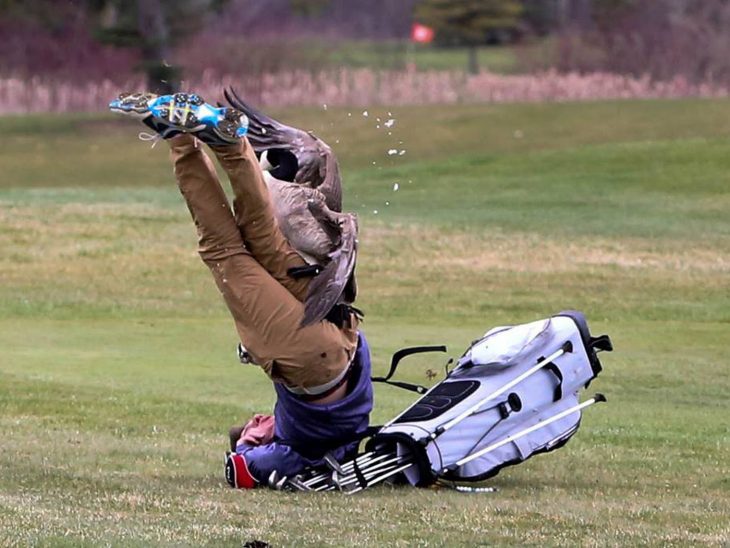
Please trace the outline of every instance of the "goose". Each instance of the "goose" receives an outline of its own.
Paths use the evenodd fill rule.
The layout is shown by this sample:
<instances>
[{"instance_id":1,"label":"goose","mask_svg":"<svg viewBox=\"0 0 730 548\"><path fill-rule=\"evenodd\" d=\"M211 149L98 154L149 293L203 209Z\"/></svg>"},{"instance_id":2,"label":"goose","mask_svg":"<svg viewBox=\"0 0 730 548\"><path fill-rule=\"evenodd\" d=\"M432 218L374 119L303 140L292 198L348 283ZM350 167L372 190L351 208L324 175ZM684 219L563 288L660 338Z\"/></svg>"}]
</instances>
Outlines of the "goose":
<instances>
[{"instance_id":1,"label":"goose","mask_svg":"<svg viewBox=\"0 0 730 548\"><path fill-rule=\"evenodd\" d=\"M295 156L297 161L297 168L292 182L317 190L324 196L327 207L333 212L342 212L342 190L338 164L332 149L312 132L307 132L281 123L260 112L242 100L233 89L224 89L224 96L231 106L243 112L249 119L247 138L259 156L265 150L275 148L287 150Z\"/></svg>"},{"instance_id":2,"label":"goose","mask_svg":"<svg viewBox=\"0 0 730 548\"><path fill-rule=\"evenodd\" d=\"M352 304L356 295L356 285L354 274L357 250L357 234L358 228L356 214L334 211L328 206L326 196L318 189L294 182L300 170L297 158L293 152L284 148L272 148L262 151L259 162L274 206L275 216L282 232L289 242L310 265L321 265L325 267L311 280L305 302L305 312L301 325L305 326L324 319L335 304Z\"/></svg>"}]
</instances>

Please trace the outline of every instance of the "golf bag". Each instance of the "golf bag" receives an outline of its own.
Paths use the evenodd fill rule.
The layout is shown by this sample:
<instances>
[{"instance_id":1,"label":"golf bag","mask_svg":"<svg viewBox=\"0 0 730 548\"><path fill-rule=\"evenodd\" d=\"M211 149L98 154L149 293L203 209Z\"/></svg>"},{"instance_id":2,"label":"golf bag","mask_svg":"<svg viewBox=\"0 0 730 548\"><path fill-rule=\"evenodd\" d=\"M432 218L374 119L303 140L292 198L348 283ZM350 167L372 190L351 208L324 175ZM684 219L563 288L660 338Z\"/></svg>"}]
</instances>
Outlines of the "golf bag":
<instances>
[{"instance_id":1,"label":"golf bag","mask_svg":"<svg viewBox=\"0 0 730 548\"><path fill-rule=\"evenodd\" d=\"M388 376L374 379L422 393L422 397L374 433L365 445L365 452L344 464L329 460L327 468L311 469L287 482L289 488L300 490L338 490L355 493L389 478L407 482L415 486L427 486L437 483L457 486L484 480L495 475L504 467L522 462L533 455L550 451L562 446L574 435L580 424L582 409L606 399L599 394L580 404L577 396L603 369L596 352L613 350L609 336L592 337L582 312L566 311L546 319L516 326L494 328L470 346L443 380L429 389L407 383L390 380L401 358L412 353L437 350L446 351L445 347L421 347L402 350L395 354Z\"/></svg>"}]
</instances>

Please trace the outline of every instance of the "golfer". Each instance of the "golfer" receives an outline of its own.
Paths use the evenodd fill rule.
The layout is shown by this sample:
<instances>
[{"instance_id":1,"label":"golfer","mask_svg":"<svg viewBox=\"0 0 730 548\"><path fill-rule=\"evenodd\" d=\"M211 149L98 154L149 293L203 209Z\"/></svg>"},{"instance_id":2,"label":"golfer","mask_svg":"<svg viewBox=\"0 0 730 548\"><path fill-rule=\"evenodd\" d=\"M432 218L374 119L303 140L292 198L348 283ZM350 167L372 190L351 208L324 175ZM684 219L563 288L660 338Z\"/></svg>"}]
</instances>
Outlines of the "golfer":
<instances>
[{"instance_id":1,"label":"golfer","mask_svg":"<svg viewBox=\"0 0 730 548\"><path fill-rule=\"evenodd\" d=\"M367 428L373 400L368 343L358 329L359 317L348 307L329 318L303 327L304 303L311 278L294 278L287 273L308 265L282 235L275 219L273 206L256 157L245 135L246 117L235 109L208 105L197 95L156 96L152 94L123 94L109 105L112 110L137 117L169 143L176 181L197 228L199 256L208 267L232 316L241 341L252 363L261 367L274 383L277 399L273 416L258 415L242 427L232 429L232 453L227 460L226 475L231 486L248 488L273 483L285 476L291 477L310 465L320 465L328 452L339 462L353 453ZM231 207L202 144L206 144L228 176L234 195Z\"/></svg>"}]
</instances>

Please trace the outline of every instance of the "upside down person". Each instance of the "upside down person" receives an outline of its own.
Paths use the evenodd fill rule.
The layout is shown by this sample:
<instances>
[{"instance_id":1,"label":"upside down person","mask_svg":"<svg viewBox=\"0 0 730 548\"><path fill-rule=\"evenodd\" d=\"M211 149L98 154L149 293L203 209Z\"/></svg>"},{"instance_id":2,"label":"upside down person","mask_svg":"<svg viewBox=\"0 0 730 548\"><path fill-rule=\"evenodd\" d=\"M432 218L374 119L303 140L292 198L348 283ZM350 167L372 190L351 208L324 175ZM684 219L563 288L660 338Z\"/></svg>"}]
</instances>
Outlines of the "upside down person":
<instances>
[{"instance_id":1,"label":"upside down person","mask_svg":"<svg viewBox=\"0 0 730 548\"><path fill-rule=\"evenodd\" d=\"M328 452L339 462L353 453L367 428L373 400L368 343L358 329L359 315L347 302L337 302L330 311L305 318L309 289L316 278L291 275L309 266L282 234L255 152L245 136L248 118L238 109L206 105L198 95L157 96L150 94L123 94L109 105L112 110L137 117L169 143L177 183L197 227L199 255L210 270L235 323L235 327L251 361L262 368L274 383L277 399L273 417L257 416L244 427L231 430L232 453L227 460L226 475L231 486L248 488L266 484L285 476L291 477L311 465L320 465ZM228 177L235 197L230 205L202 144L207 144Z\"/></svg>"}]
</instances>

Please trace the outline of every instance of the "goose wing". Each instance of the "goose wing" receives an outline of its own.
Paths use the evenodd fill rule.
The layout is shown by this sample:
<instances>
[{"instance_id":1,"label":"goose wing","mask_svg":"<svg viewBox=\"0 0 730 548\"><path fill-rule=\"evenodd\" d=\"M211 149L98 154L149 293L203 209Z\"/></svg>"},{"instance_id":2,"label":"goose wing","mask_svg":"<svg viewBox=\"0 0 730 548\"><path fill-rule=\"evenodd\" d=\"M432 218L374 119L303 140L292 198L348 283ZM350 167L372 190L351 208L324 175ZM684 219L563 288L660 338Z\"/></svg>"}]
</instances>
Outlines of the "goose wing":
<instances>
[{"instance_id":1,"label":"goose wing","mask_svg":"<svg viewBox=\"0 0 730 548\"><path fill-rule=\"evenodd\" d=\"M334 305L338 304L346 290L351 293L355 283L350 281L354 276L357 251L357 217L353 214L334 214L339 227L340 236L338 244L329 255L330 261L321 273L311 280L305 302L305 313L301 325L305 326L323 320L327 315ZM320 206L315 202L309 202L310 209L316 217L322 216L322 212L317 210ZM334 218L330 214L330 219Z\"/></svg>"},{"instance_id":2,"label":"goose wing","mask_svg":"<svg viewBox=\"0 0 730 548\"><path fill-rule=\"evenodd\" d=\"M241 99L233 89L224 89L224 96L230 105L246 114L249 120L247 138L257 152L272 148L285 148L296 155L299 165L295 179L296 183L309 185L323 193L330 210L337 212L342 211L342 190L338 164L335 155L327 144L312 133L283 124L259 111Z\"/></svg>"}]
</instances>

